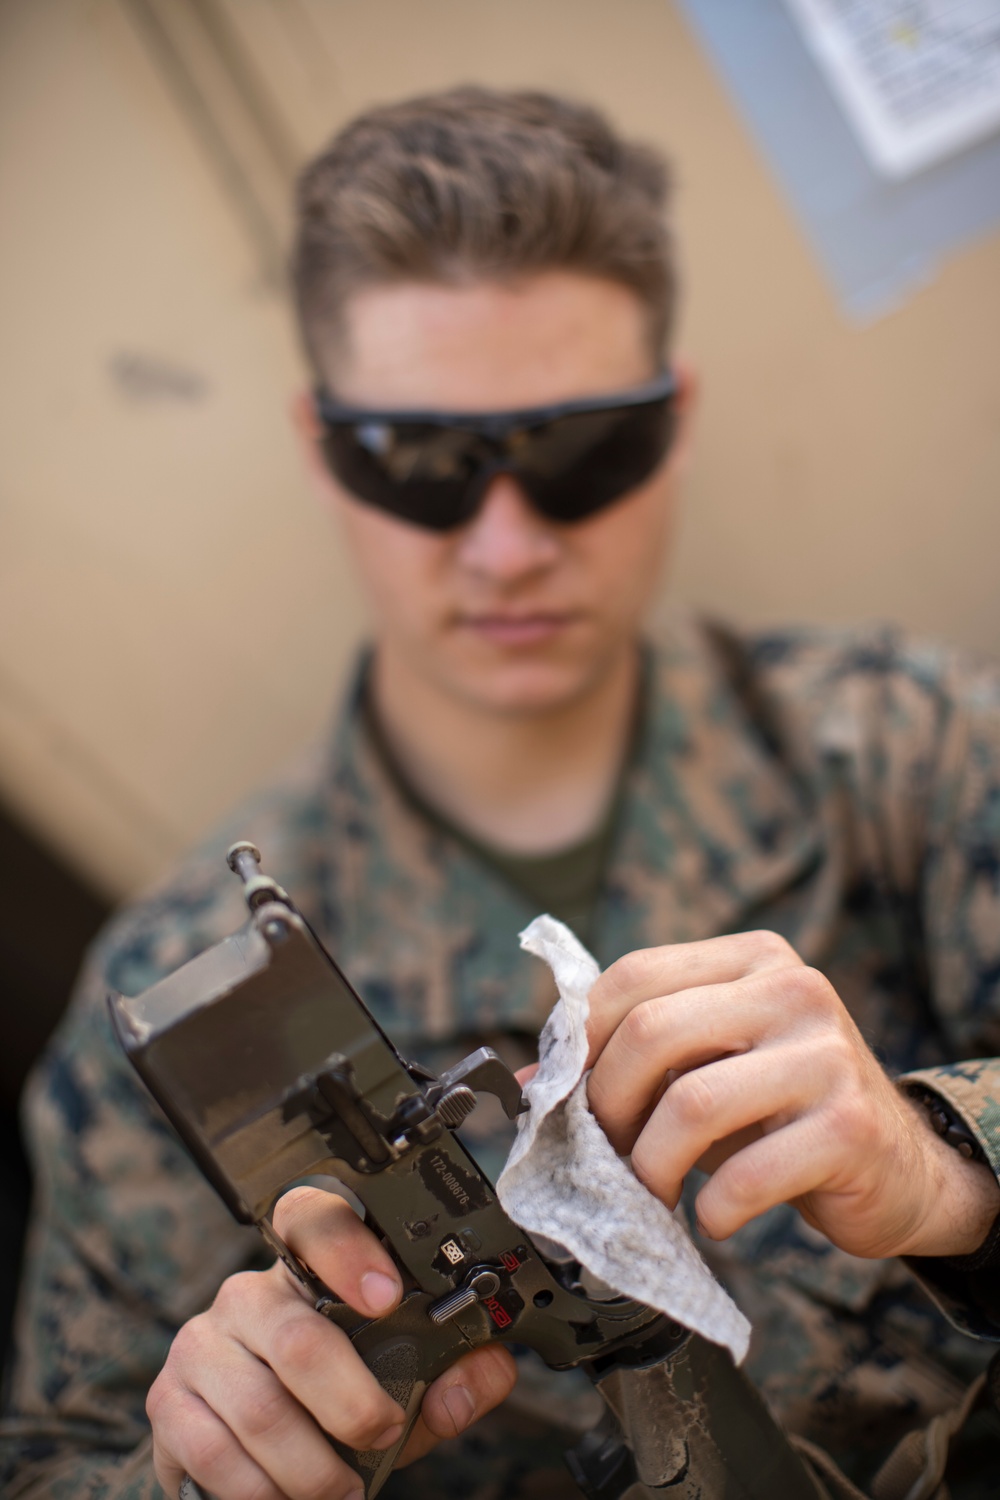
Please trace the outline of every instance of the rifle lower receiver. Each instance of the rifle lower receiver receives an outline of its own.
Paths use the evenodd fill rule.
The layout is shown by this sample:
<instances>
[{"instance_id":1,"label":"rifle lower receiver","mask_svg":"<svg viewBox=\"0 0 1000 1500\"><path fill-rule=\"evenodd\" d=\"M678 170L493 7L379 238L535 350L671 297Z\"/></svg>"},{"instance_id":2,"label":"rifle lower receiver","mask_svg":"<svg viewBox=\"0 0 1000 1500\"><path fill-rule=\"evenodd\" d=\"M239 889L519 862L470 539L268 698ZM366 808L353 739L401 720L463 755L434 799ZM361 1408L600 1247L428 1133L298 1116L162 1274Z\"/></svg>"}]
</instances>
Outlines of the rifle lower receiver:
<instances>
[{"instance_id":1,"label":"rifle lower receiver","mask_svg":"<svg viewBox=\"0 0 1000 1500\"><path fill-rule=\"evenodd\" d=\"M489 1181L454 1133L482 1089L496 1093L511 1119L523 1106L519 1084L496 1053L483 1047L439 1078L406 1063L280 886L260 873L257 849L244 843L230 850L229 863L244 882L250 918L244 927L136 997L109 996L114 1025L126 1054L235 1218L256 1225L323 1314L343 1328L374 1375L407 1412L404 1433L392 1449L375 1452L340 1450L361 1475L368 1500L377 1494L405 1443L427 1386L466 1350L494 1340L532 1347L555 1370L584 1365L609 1407L607 1422L569 1457L571 1471L590 1500L621 1500L662 1492L692 1500L815 1500L823 1494L727 1354L631 1299L596 1300L581 1292L571 1269L547 1260L501 1208ZM336 1178L355 1194L401 1270L405 1294L397 1310L382 1319L369 1320L347 1307L280 1241L270 1219L279 1196L294 1184L317 1174Z\"/></svg>"}]
</instances>

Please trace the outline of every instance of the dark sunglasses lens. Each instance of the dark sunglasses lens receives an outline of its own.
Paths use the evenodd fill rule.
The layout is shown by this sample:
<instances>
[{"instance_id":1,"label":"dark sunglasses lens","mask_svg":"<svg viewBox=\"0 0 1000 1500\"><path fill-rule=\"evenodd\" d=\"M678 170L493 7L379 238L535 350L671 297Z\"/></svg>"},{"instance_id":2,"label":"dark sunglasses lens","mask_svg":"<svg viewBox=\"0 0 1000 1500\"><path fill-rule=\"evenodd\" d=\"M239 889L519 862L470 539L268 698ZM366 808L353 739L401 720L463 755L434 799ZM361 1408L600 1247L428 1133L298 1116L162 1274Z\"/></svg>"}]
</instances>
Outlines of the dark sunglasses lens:
<instances>
[{"instance_id":1,"label":"dark sunglasses lens","mask_svg":"<svg viewBox=\"0 0 1000 1500\"><path fill-rule=\"evenodd\" d=\"M325 423L322 443L329 469L352 494L364 501L411 524L438 531L451 530L473 516L490 475L504 469L517 475L536 507L549 519L567 523L581 520L627 494L649 477L667 453L675 432L675 410L671 396L635 405L567 414L510 433L506 440L492 439L466 427L378 419Z\"/></svg>"},{"instance_id":2,"label":"dark sunglasses lens","mask_svg":"<svg viewBox=\"0 0 1000 1500\"><path fill-rule=\"evenodd\" d=\"M524 435L520 453L516 440L512 445L515 469L535 505L550 519L567 522L581 520L621 498L651 476L670 448L677 424L673 400L666 398L631 407L569 415Z\"/></svg>"},{"instance_id":3,"label":"dark sunglasses lens","mask_svg":"<svg viewBox=\"0 0 1000 1500\"><path fill-rule=\"evenodd\" d=\"M482 440L467 431L421 423L393 423L374 420L351 424L334 422L325 426L322 443L328 466L341 483L357 497L410 523L436 530L448 530L465 521L475 508L476 499L474 479L485 458Z\"/></svg>"}]
</instances>

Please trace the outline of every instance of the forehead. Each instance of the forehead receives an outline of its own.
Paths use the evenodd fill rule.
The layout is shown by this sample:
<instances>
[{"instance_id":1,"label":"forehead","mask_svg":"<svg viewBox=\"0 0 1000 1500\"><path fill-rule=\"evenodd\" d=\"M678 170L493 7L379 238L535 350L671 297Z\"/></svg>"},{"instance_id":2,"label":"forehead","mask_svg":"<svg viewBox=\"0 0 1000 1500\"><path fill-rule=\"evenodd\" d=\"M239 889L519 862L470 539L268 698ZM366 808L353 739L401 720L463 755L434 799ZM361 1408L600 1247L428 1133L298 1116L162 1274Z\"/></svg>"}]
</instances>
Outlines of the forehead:
<instances>
[{"instance_id":1,"label":"forehead","mask_svg":"<svg viewBox=\"0 0 1000 1500\"><path fill-rule=\"evenodd\" d=\"M344 336L331 381L339 398L358 405L384 408L435 407L444 410L496 410L546 404L638 385L653 373L645 312L636 295L620 283L567 271L549 271L510 283L476 282L454 285L409 282L367 288L351 296L345 307Z\"/></svg>"}]
</instances>

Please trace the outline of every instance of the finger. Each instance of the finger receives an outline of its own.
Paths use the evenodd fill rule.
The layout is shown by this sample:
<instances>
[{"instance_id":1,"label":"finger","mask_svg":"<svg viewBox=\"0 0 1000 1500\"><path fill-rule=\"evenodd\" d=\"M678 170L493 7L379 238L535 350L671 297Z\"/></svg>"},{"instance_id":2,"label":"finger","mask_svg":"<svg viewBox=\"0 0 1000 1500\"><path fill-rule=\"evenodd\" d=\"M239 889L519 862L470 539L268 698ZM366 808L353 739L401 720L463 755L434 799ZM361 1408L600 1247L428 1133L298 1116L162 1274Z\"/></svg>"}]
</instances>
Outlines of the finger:
<instances>
[{"instance_id":1,"label":"finger","mask_svg":"<svg viewBox=\"0 0 1000 1500\"><path fill-rule=\"evenodd\" d=\"M301 1260L305 1262L333 1292L356 1310L372 1316L382 1316L396 1306L402 1294L401 1278L391 1256L375 1235L368 1229L346 1201L335 1194L301 1186L286 1193L277 1203L273 1217L275 1230Z\"/></svg>"},{"instance_id":2,"label":"finger","mask_svg":"<svg viewBox=\"0 0 1000 1500\"><path fill-rule=\"evenodd\" d=\"M242 1363L233 1362L223 1375L200 1374L198 1388L223 1417L232 1409L236 1420L246 1422L253 1407L248 1394L241 1395L238 1411L232 1407L233 1398L225 1387L231 1379L259 1378L262 1405L267 1406L266 1391L272 1371L286 1397L289 1412L272 1412L262 1432L278 1446L284 1446L284 1421L292 1432L300 1431L299 1414L310 1413L323 1430L354 1448L386 1447L398 1438L404 1418L403 1410L384 1390L360 1358L346 1334L290 1289L275 1296L272 1278L278 1276L278 1267L268 1273L249 1273L227 1279L214 1305L222 1327L233 1329L234 1343L259 1361L259 1370L247 1374ZM234 1428L253 1456L259 1457L258 1450L239 1427Z\"/></svg>"},{"instance_id":3,"label":"finger","mask_svg":"<svg viewBox=\"0 0 1000 1500\"><path fill-rule=\"evenodd\" d=\"M754 974L737 981L688 990L644 1001L626 1014L596 1060L588 1082L588 1101L593 1113L618 1151L626 1153L644 1126L670 1074L681 1074L734 1054L749 1053L777 1037L811 1033L827 1022L828 1007L821 1003L820 991L834 993L822 976L804 967Z\"/></svg>"},{"instance_id":4,"label":"finger","mask_svg":"<svg viewBox=\"0 0 1000 1500\"><path fill-rule=\"evenodd\" d=\"M677 1204L686 1174L716 1145L736 1136L732 1149L736 1150L749 1126L777 1129L806 1110L823 1087L822 1063L814 1048L782 1046L722 1060L683 1074L671 1083L631 1148L633 1171L648 1188L672 1209Z\"/></svg>"},{"instance_id":5,"label":"finger","mask_svg":"<svg viewBox=\"0 0 1000 1500\"><path fill-rule=\"evenodd\" d=\"M338 1456L315 1421L292 1396L273 1371L243 1347L228 1339L215 1342L214 1362L199 1369L198 1393L287 1500L313 1500L318 1495L338 1500L360 1490L357 1474ZM342 1430L336 1434L352 1446L364 1448L374 1445L363 1431L356 1439L350 1423L336 1423Z\"/></svg>"},{"instance_id":6,"label":"finger","mask_svg":"<svg viewBox=\"0 0 1000 1500\"><path fill-rule=\"evenodd\" d=\"M166 1496L177 1495L186 1473L207 1492L221 1500L243 1500L250 1495L256 1500L286 1500L271 1479L246 1452L230 1430L200 1397L175 1385L168 1393L157 1398L151 1389L147 1410L154 1425L153 1463L157 1479Z\"/></svg>"},{"instance_id":7,"label":"finger","mask_svg":"<svg viewBox=\"0 0 1000 1500\"><path fill-rule=\"evenodd\" d=\"M443 1439L453 1438L506 1399L516 1383L517 1374L515 1361L507 1349L497 1344L479 1348L464 1356L430 1386L424 1396L420 1414L399 1461L406 1464L420 1457Z\"/></svg>"},{"instance_id":8,"label":"finger","mask_svg":"<svg viewBox=\"0 0 1000 1500\"><path fill-rule=\"evenodd\" d=\"M730 983L755 972L798 966L803 962L784 939L770 931L726 935L698 942L638 950L623 956L602 973L591 990L588 1034L591 1044L588 1062L592 1063L624 1017L637 1005L654 998L704 986Z\"/></svg>"},{"instance_id":9,"label":"finger","mask_svg":"<svg viewBox=\"0 0 1000 1500\"><path fill-rule=\"evenodd\" d=\"M762 1027L760 1014L748 1000L745 981L659 996L639 1004L625 1015L594 1063L587 1084L589 1107L620 1155L628 1153L673 1075L703 1066L723 1056L750 1051Z\"/></svg>"},{"instance_id":10,"label":"finger","mask_svg":"<svg viewBox=\"0 0 1000 1500\"><path fill-rule=\"evenodd\" d=\"M696 1201L697 1218L704 1233L712 1239L722 1239L779 1203L793 1203L825 1187L835 1177L842 1155L842 1147L822 1110L766 1135L728 1159L701 1190Z\"/></svg>"}]
</instances>

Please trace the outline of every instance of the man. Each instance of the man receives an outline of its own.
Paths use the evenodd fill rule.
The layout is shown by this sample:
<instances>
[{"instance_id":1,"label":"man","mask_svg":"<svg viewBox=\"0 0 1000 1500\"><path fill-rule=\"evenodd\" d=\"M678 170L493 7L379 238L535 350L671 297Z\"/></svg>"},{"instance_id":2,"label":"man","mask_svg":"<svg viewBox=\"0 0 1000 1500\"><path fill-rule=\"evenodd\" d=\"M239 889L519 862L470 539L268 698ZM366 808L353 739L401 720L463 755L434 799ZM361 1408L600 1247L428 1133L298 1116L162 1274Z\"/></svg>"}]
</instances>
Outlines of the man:
<instances>
[{"instance_id":1,"label":"man","mask_svg":"<svg viewBox=\"0 0 1000 1500\"><path fill-rule=\"evenodd\" d=\"M321 395L300 401L297 421L319 491L336 515L373 602L373 645L349 694L334 744L245 813L101 941L29 1103L41 1185L7 1431L11 1496L177 1494L185 1473L222 1500L354 1495L359 1484L323 1434L360 1446L390 1445L402 1415L336 1330L225 1216L116 1054L102 1010L108 986L134 993L238 924L237 898L218 873L230 836L251 836L403 1050L433 1063L486 1039L523 1062L552 998L543 976L516 950L515 933L541 907L568 919L607 967L593 994L591 1108L650 1189L697 1220L707 1256L755 1322L749 1368L788 1428L826 1446L864 1482L898 1436L951 1406L999 1339L1000 1062L960 1062L1000 1051L1000 692L994 677L890 636L788 634L754 638L680 619L655 647L642 645L642 621L660 572L689 441L693 377L666 353L674 298L662 168L649 152L620 141L593 111L548 97L465 90L370 113L349 127L303 177L295 273L300 319ZM391 1479L388 1494L574 1494L555 1466L577 1396L528 1368L519 1405L510 1354L483 1348L433 1385L405 1457L430 1456ZM364 1312L386 1312L401 1294L393 1262L339 1198L302 1188L278 1204L277 1229L338 1293ZM968 1426L955 1496L992 1494L999 1430ZM928 1091L955 1147L893 1079L903 1073Z\"/></svg>"}]
</instances>

